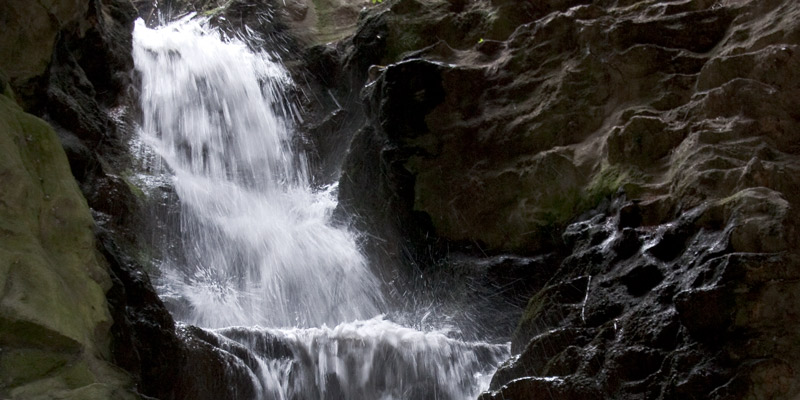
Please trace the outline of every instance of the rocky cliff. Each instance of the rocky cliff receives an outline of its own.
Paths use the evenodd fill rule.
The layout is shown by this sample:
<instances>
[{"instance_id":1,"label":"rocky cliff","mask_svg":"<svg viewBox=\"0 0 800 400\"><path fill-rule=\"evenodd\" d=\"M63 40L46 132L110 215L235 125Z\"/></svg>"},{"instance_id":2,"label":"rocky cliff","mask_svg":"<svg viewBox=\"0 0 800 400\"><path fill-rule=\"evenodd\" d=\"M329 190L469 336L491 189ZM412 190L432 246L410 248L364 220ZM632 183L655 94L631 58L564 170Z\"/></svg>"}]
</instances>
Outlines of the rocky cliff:
<instances>
[{"instance_id":1,"label":"rocky cliff","mask_svg":"<svg viewBox=\"0 0 800 400\"><path fill-rule=\"evenodd\" d=\"M108 263L96 248L95 225L89 206L95 210L94 218L109 210L100 205L113 203L113 194L97 188L115 180L101 169L99 152L93 153L115 130L107 109L114 105L117 95L130 79L125 63L131 57L124 38L129 31L132 14L124 2L74 1L39 3L8 1L0 5L3 32L0 36L0 71L3 89L0 134L2 142L2 218L2 256L0 260L2 339L0 398L137 398L132 377L115 365L114 316L105 295L115 284ZM48 119L49 123L27 112ZM90 205L83 196L89 193Z\"/></svg>"},{"instance_id":2,"label":"rocky cliff","mask_svg":"<svg viewBox=\"0 0 800 400\"><path fill-rule=\"evenodd\" d=\"M174 0L175 11L196 10L256 25L263 38L277 38L289 48L295 42L271 20L274 10L308 45L303 53L293 46L288 62L297 69L307 116L302 144L314 152L318 184L339 181L341 211L354 217L374 258L433 277L459 268L491 294L499 316L514 315L513 328L493 334L511 337L514 357L500 368L483 398L640 398L795 399L800 392L798 233L800 98L800 6L794 0L609 0L489 1L467 0L388 0L378 3L293 1L286 4ZM0 184L0 398L138 398L225 398L255 393L244 371L231 371L215 337L197 328L176 326L144 275L135 229L143 201L125 178L130 162L126 147L135 77L131 74L130 29L137 12L129 0L31 2L13 0L0 3ZM138 12L153 19L152 2L137 1ZM507 324L490 320L496 332Z\"/></svg>"},{"instance_id":3,"label":"rocky cliff","mask_svg":"<svg viewBox=\"0 0 800 400\"><path fill-rule=\"evenodd\" d=\"M484 271L489 280L505 274L527 282L531 297L511 338L514 357L499 369L485 398L794 398L800 391L798 333L798 239L800 88L797 72L800 61L800 6L795 1L568 1L513 2L397 0L373 8L346 49L360 61L347 63L365 78L366 121L353 139L340 182L340 203L378 236L392 232L408 239L407 246L375 244L397 258L407 254L420 265L446 265L456 252L478 258L510 255L531 261L505 269L502 263Z\"/></svg>"},{"instance_id":4,"label":"rocky cliff","mask_svg":"<svg viewBox=\"0 0 800 400\"><path fill-rule=\"evenodd\" d=\"M0 309L0 397L6 398L125 399L137 398L131 390L132 382L126 374L112 365L110 328L113 322L104 294L112 285L105 260L96 252L92 216L68 167L66 156L54 131L46 122L23 111L16 103L11 89L4 83L4 92L0 99L0 175L3 189L0 195Z\"/></svg>"},{"instance_id":5,"label":"rocky cliff","mask_svg":"<svg viewBox=\"0 0 800 400\"><path fill-rule=\"evenodd\" d=\"M148 248L140 239L140 209L146 205L141 193L126 178L132 167L128 142L135 113L135 77L132 72L131 33L138 10L127 0L84 0L43 2L5 1L0 4L0 153L0 331L0 399L135 399L149 396L162 399L226 398L255 391L246 372L226 367L229 360L216 347L213 338L194 328L178 328L154 291L144 270Z\"/></svg>"}]
</instances>

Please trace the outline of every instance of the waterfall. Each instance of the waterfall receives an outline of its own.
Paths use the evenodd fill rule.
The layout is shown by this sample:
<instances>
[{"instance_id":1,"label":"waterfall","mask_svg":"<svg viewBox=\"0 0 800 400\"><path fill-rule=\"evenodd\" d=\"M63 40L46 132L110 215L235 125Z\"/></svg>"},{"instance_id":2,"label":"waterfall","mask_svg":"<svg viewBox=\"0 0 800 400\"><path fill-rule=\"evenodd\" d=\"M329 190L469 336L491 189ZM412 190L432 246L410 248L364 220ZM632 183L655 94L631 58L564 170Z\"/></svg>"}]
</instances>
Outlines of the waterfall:
<instances>
[{"instance_id":1,"label":"waterfall","mask_svg":"<svg viewBox=\"0 0 800 400\"><path fill-rule=\"evenodd\" d=\"M303 157L291 151L288 121L276 108L282 105L280 86L290 84L287 72L266 53L251 53L242 41L224 41L199 22L189 19L159 30L149 30L140 22L136 28L135 63L142 76L142 139L162 158L174 175L174 186L183 208L181 238L186 248L185 258L177 264L163 266L165 292L187 303L180 319L206 327L220 327L232 325L310 326L375 316L380 308L379 287L350 233L327 224L335 203L330 193L311 191Z\"/></svg>"},{"instance_id":2,"label":"waterfall","mask_svg":"<svg viewBox=\"0 0 800 400\"><path fill-rule=\"evenodd\" d=\"M353 233L330 222L337 187L311 188L305 156L292 147L291 107L282 94L292 82L288 74L273 54L252 51L240 40L225 37L198 18L190 16L156 29L147 28L140 19L134 30L134 61L141 78L142 121L138 136L151 176L140 179L146 183L161 174L175 191L180 205L180 224L163 239L164 257L158 264L157 289L178 321L208 329L226 347L246 348L258 362L248 364L263 399L460 399L473 398L488 385L488 376L508 354L507 345L460 341L435 330L419 331L387 320L381 284L371 271Z\"/></svg>"}]
</instances>

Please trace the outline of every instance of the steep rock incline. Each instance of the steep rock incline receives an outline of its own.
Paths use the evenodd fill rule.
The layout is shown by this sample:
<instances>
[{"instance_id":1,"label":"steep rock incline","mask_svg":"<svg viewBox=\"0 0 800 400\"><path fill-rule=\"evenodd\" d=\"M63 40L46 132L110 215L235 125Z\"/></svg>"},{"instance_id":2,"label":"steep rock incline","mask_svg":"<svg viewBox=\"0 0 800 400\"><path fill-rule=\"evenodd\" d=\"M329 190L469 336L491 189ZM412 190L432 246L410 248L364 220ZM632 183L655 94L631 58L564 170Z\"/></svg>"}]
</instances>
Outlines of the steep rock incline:
<instances>
[{"instance_id":1,"label":"steep rock incline","mask_svg":"<svg viewBox=\"0 0 800 400\"><path fill-rule=\"evenodd\" d=\"M147 264L148 248L140 241L142 197L126 177L132 167L128 143L135 109L130 35L137 12L130 0L98 0L33 2L11 0L0 3L0 86L5 90L0 99L0 187L0 306L0 398L136 399L142 394L162 399L208 399L229 398L257 391L246 370L226 368L232 361L202 331L192 328L178 328L153 289L142 265Z\"/></svg>"},{"instance_id":2,"label":"steep rock incline","mask_svg":"<svg viewBox=\"0 0 800 400\"><path fill-rule=\"evenodd\" d=\"M104 261L96 252L92 219L85 201L68 169L64 152L53 129L43 121L25 112L15 103L10 89L6 86L0 102L0 174L3 189L0 193L0 335L0 397L13 399L44 398L87 399L135 399L130 378L111 364L110 329L112 322L104 294L112 285Z\"/></svg>"},{"instance_id":3,"label":"steep rock incline","mask_svg":"<svg viewBox=\"0 0 800 400\"><path fill-rule=\"evenodd\" d=\"M738 15L737 26L766 25L771 15L749 16L759 11L736 5L691 11L702 6L687 2L685 12L661 3L647 7L641 2L635 7L578 6L520 27L506 42L482 41L472 50L457 51L447 42L439 42L417 54L429 61L411 61L391 66L373 91L373 110L382 130L403 150L403 169L414 175L413 209L429 215L438 235L453 241L476 241L485 249L530 252L547 243L549 233L625 184L633 196L645 198L671 193L676 207L688 209L711 197L721 198L733 193L716 193L700 181L718 173L709 170L744 168L754 155L721 156L722 130L732 132L723 139L735 145L740 136L762 137L744 146L754 149L767 139L778 149L792 149L791 139L779 133L793 118L793 35L789 17L776 17L772 45L741 37L751 34L731 29L731 21ZM770 103L759 110L747 107L758 95ZM399 35L388 22L386 53L390 53L393 33ZM714 168L709 161L734 163ZM775 15L792 14L775 6ZM384 13L373 20L388 19ZM778 63L782 72L775 77Z\"/></svg>"},{"instance_id":4,"label":"steep rock incline","mask_svg":"<svg viewBox=\"0 0 800 400\"><path fill-rule=\"evenodd\" d=\"M361 226L379 236L393 230L410 239L408 248L392 243L377 246L398 257L408 253L422 265L455 250L476 254L547 254L554 264L546 282L532 270L526 276L542 289L529 302L511 343L516 356L496 374L488 398L634 398L792 398L800 391L798 331L798 212L800 205L800 160L796 136L800 129L800 4L794 1L549 1L537 3L397 0L378 7L363 20L353 42L353 62L360 53L374 72L365 90L369 121L353 139L340 184L341 205L358 216Z\"/></svg>"}]
</instances>

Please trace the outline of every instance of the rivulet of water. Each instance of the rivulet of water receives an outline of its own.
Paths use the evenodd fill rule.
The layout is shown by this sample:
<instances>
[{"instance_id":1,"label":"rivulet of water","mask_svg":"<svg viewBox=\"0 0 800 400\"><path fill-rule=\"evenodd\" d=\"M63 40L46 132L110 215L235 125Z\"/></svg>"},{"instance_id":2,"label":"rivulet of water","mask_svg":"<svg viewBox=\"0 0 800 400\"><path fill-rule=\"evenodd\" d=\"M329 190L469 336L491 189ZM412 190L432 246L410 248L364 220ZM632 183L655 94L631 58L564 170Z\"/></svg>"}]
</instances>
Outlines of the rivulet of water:
<instances>
[{"instance_id":1,"label":"rivulet of water","mask_svg":"<svg viewBox=\"0 0 800 400\"><path fill-rule=\"evenodd\" d=\"M292 148L291 108L281 94L292 81L280 62L267 52L254 52L238 39L226 38L199 19L190 16L153 30L138 21L134 32L134 61L141 78L142 123L139 134L150 170L168 177L180 203L180 225L166 235L162 246L179 249L160 261L157 288L179 321L209 329L225 343L248 348L260 362L248 365L261 388L260 399L464 399L473 397L488 385L487 377L508 354L508 346L455 340L438 331L423 332L395 324L382 316L388 311L377 279L370 270L352 231L331 225L335 186L321 190L310 187L305 156ZM258 345L267 340L279 344L280 354L264 351Z\"/></svg>"}]
</instances>

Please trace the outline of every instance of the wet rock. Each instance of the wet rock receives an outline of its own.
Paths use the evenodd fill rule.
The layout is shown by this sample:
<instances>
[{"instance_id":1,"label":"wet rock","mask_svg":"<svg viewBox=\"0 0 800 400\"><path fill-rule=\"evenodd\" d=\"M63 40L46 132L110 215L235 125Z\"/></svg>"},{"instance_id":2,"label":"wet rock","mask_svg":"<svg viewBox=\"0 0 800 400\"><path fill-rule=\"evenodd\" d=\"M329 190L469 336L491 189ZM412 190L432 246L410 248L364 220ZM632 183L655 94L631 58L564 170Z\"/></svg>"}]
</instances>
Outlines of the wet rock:
<instances>
[{"instance_id":1,"label":"wet rock","mask_svg":"<svg viewBox=\"0 0 800 400\"><path fill-rule=\"evenodd\" d=\"M675 129L670 129L669 125L659 118L650 116L634 116L622 127L611 131L608 141L609 151L609 161L616 164L623 161L643 166L657 161L665 156L684 139L685 133Z\"/></svg>"},{"instance_id":2,"label":"wet rock","mask_svg":"<svg viewBox=\"0 0 800 400\"><path fill-rule=\"evenodd\" d=\"M604 398L602 392L596 388L590 380L580 381L572 378L550 377L532 377L523 379L517 379L510 382L504 387L502 392L489 393L485 393L479 397L479 400L491 400L511 398L528 398L532 399L541 398L555 398L569 400L598 399Z\"/></svg>"},{"instance_id":3,"label":"wet rock","mask_svg":"<svg viewBox=\"0 0 800 400\"><path fill-rule=\"evenodd\" d=\"M647 264L643 266L636 266L628 273L622 277L622 282L625 286L630 294L634 296L640 296L645 294L663 281L664 275L659 268L659 267L653 264Z\"/></svg>"},{"instance_id":4,"label":"wet rock","mask_svg":"<svg viewBox=\"0 0 800 400\"><path fill-rule=\"evenodd\" d=\"M566 318L575 318L576 311L580 312L590 281L587 275L548 286L531 298L512 338L512 353L518 353L530 338L538 334L563 325Z\"/></svg>"},{"instance_id":5,"label":"wet rock","mask_svg":"<svg viewBox=\"0 0 800 400\"><path fill-rule=\"evenodd\" d=\"M520 28L504 46L497 46L490 58L476 58L456 40L435 36L451 47L451 51L425 51L411 54L441 61L445 100L424 118L436 129L415 129L417 140L398 143L411 154L405 166L415 177L415 208L430 215L438 235L451 240L474 240L491 248L536 251L551 230L620 187L648 180L647 167L666 157L681 159L675 150L692 139L697 126L674 120L664 112L692 101L703 102L702 97L691 100L691 77L697 78L711 56L705 54L722 41L739 9L694 5L681 12L654 3L626 11L604 6L576 7L560 13L552 11L578 4L564 3L526 14L534 19L551 12L551 16L531 25L513 25ZM366 21L384 21L388 29L387 58L394 60L392 38L413 34L392 32L392 13L443 22L435 16L446 12L435 7L422 11L411 2L401 2L389 11ZM598 142L590 133L600 128L600 106L649 96L639 88L647 87L654 96L654 110L643 107L620 108L617 120L610 129L599 129L608 135ZM608 43L594 43L593 29L613 22L613 39ZM520 67L539 54L557 57L552 62L527 71ZM674 210L676 199L654 204L649 200L645 205L659 204L657 223ZM567 59L574 60L579 67L563 76L552 73ZM605 166L600 155L592 152L607 143L609 165ZM570 151L541 152L541 162L535 154L554 146L569 146ZM533 49L544 34L560 39ZM588 48L589 58L567 50L578 45ZM582 99L582 106L559 103L561 98ZM546 167L535 168L539 162L561 173L549 179ZM576 19L595 21L573 31ZM532 41L525 41L534 26L539 30ZM381 115L391 118L394 109L380 109ZM538 103L526 103L525 98L547 99ZM569 114L570 109L589 110L579 115ZM504 133L493 133L497 126L509 127ZM544 95L548 88L559 88L550 96ZM522 190L504 194L507 186ZM632 18L638 11L647 17L642 19ZM410 70L404 80L416 79ZM653 77L662 74L664 79L656 82ZM678 187L685 183L676 175ZM534 184L543 189L525 189ZM617 80L625 76L626 85Z\"/></svg>"},{"instance_id":6,"label":"wet rock","mask_svg":"<svg viewBox=\"0 0 800 400\"><path fill-rule=\"evenodd\" d=\"M523 305L530 297L543 287L557 266L555 257L551 254L535 257L527 257L499 256L489 261L482 260L483 263L489 264L486 273L486 278L495 286L502 289L500 293L512 299L522 300Z\"/></svg>"},{"instance_id":7,"label":"wet rock","mask_svg":"<svg viewBox=\"0 0 800 400\"><path fill-rule=\"evenodd\" d=\"M596 268L594 259L567 258L546 287L530 301L512 342L512 350L521 353L514 361L501 367L492 384L494 395L513 393L518 380L541 380L550 369L542 367L552 360L555 370L566 371L568 377L594 377L604 392L623 398L645 392L649 397L684 395L689 396L739 396L755 389L757 378L749 378L750 374L770 374L774 364L777 380L790 378L779 360L759 372L749 372L752 364L745 359L755 360L780 348L791 352L791 345L781 339L769 340L777 331L765 325L793 324L784 317L755 310L767 303L784 310L795 308L789 283L763 284L766 276L782 281L788 271L775 263L784 262L794 266L793 258L774 254L734 253L729 245L725 245L736 219L730 218L728 224L713 230L702 229L680 246L683 252L666 262L653 258L644 262L635 257L629 260L617 260L611 247L603 249L603 242L592 244L591 235L577 235L570 243L581 249L599 247L597 254L605 254L602 269ZM587 338L569 343L579 349L559 350L559 346L552 346L556 354L532 356L526 346L534 346L538 339L528 339L524 333L551 332L580 327L599 327L596 331L584 330ZM564 363L560 351L587 354L590 349L603 355L595 361L596 370ZM592 278L582 277L583 287L567 286L576 289L572 296L556 296L552 294L564 292L564 284L590 271ZM694 216L713 213L712 209L702 208L685 214L693 227L700 223ZM767 390L789 390L780 395L786 397L795 387L778 384ZM572 232L588 232L587 222L582 222ZM647 238L651 228L634 232ZM595 217L594 223L605 227L607 222ZM667 228L674 229L682 223L671 222ZM523 365L535 365L539 368L523 369ZM728 382L736 376L736 386Z\"/></svg>"},{"instance_id":8,"label":"wet rock","mask_svg":"<svg viewBox=\"0 0 800 400\"><path fill-rule=\"evenodd\" d=\"M628 228L634 228L638 227L642 224L643 220L642 211L638 204L640 202L632 202L620 208L619 225L617 226L621 229Z\"/></svg>"},{"instance_id":9,"label":"wet rock","mask_svg":"<svg viewBox=\"0 0 800 400\"><path fill-rule=\"evenodd\" d=\"M625 305L614 299L614 296L607 294L600 296L600 299L587 303L582 306L581 314L581 318L585 325L591 327L600 327L620 316L625 310ZM599 293L593 293L592 296L597 297Z\"/></svg>"},{"instance_id":10,"label":"wet rock","mask_svg":"<svg viewBox=\"0 0 800 400\"><path fill-rule=\"evenodd\" d=\"M735 14L725 7L717 9L701 9L672 14L666 13L662 16L642 21L625 20L613 28L612 35L617 37L623 47L629 47L635 44L653 44L661 47L683 49L696 53L704 53L713 49L724 37Z\"/></svg>"},{"instance_id":11,"label":"wet rock","mask_svg":"<svg viewBox=\"0 0 800 400\"><path fill-rule=\"evenodd\" d=\"M490 389L497 389L506 382L518 376L550 376L553 372L553 366L548 365L552 360L558 357L565 357L564 352L574 352L576 346L580 347L588 344L591 333L581 329L568 328L550 330L533 338L526 346L518 358L510 360L494 375ZM578 368L571 368L571 373ZM573 361L578 362L579 358Z\"/></svg>"},{"instance_id":12,"label":"wet rock","mask_svg":"<svg viewBox=\"0 0 800 400\"><path fill-rule=\"evenodd\" d=\"M732 308L731 299L727 298L726 293L722 287L712 289L698 289L680 292L675 296L675 306L682 323L697 340L712 344L723 338L726 333L723 328L729 326L732 318L730 312Z\"/></svg>"},{"instance_id":13,"label":"wet rock","mask_svg":"<svg viewBox=\"0 0 800 400\"><path fill-rule=\"evenodd\" d=\"M784 196L768 189L760 188L754 188L734 194L726 208L734 220L735 225L731 234L731 245L734 251L741 252L771 253L787 250L791 239L787 236L793 228L785 225L791 209Z\"/></svg>"},{"instance_id":14,"label":"wet rock","mask_svg":"<svg viewBox=\"0 0 800 400\"><path fill-rule=\"evenodd\" d=\"M633 381L640 381L657 372L661 367L664 357L659 351L645 347L631 347L624 349L619 349L609 355L609 360L608 373L615 379L619 379L626 382Z\"/></svg>"},{"instance_id":15,"label":"wet rock","mask_svg":"<svg viewBox=\"0 0 800 400\"><path fill-rule=\"evenodd\" d=\"M425 120L426 115L444 100L444 91L439 68L435 63L419 60L410 60L386 69L377 90L378 95L375 113L381 116L379 120L380 127L387 135L389 140L396 141L411 141L420 136L424 135L430 131Z\"/></svg>"},{"instance_id":16,"label":"wet rock","mask_svg":"<svg viewBox=\"0 0 800 400\"><path fill-rule=\"evenodd\" d=\"M111 337L109 329L113 322L104 294L111 286L111 280L102 258L95 250L91 214L69 170L65 154L53 129L44 121L23 111L10 96L11 92L6 87L0 101L0 174L3 178L3 190L0 194L0 280L3 288L0 292L0 340L3 356L0 366L0 398L58 397L67 399L136 398L130 378L111 364Z\"/></svg>"},{"instance_id":17,"label":"wet rock","mask_svg":"<svg viewBox=\"0 0 800 400\"><path fill-rule=\"evenodd\" d=\"M667 226L663 233L656 240L656 244L646 250L652 255L662 261L672 261L683 253L686 249L688 240L694 235L695 231L694 225L687 221L678 221L675 225Z\"/></svg>"},{"instance_id":18,"label":"wet rock","mask_svg":"<svg viewBox=\"0 0 800 400\"><path fill-rule=\"evenodd\" d=\"M71 9L67 3L53 6L52 15L55 21L59 21L58 32L52 40L33 35L21 41L21 45L38 39L37 50L47 48L51 52L43 69L34 78L14 77L10 82L25 109L43 118L53 125L65 149L74 174L92 209L103 214L109 228L124 231L123 226L132 219L138 205L129 187L120 176L127 167L127 141L130 133L129 92L132 81L131 32L136 11L127 0L89 1L74 10L77 14L68 18L59 14ZM12 3L2 5L10 8L8 15L26 15L34 12L37 7ZM4 51L16 51L7 47L0 47ZM133 240L128 231L126 240Z\"/></svg>"},{"instance_id":19,"label":"wet rock","mask_svg":"<svg viewBox=\"0 0 800 400\"><path fill-rule=\"evenodd\" d=\"M196 399L243 398L255 398L262 388L251 378L252 370L257 370L256 361L248 350L239 345L227 342L223 344L218 336L198 328L190 326L179 326L177 334L184 346L183 357L179 363L170 363L178 367L177 380L173 381L162 381L170 392L165 398L178 399L191 398Z\"/></svg>"},{"instance_id":20,"label":"wet rock","mask_svg":"<svg viewBox=\"0 0 800 400\"><path fill-rule=\"evenodd\" d=\"M618 238L614 239L614 241L611 245L616 253L618 260L624 260L636 254L640 250L642 243L639 233L630 228L623 229ZM620 212L620 220L624 219L622 209Z\"/></svg>"},{"instance_id":21,"label":"wet rock","mask_svg":"<svg viewBox=\"0 0 800 400\"><path fill-rule=\"evenodd\" d=\"M95 98L97 94L85 71L80 67L65 43L61 42L56 47L53 65L50 69L50 84L48 88L48 112L53 115L60 125L88 143L95 144L101 142L109 127L108 116L101 109Z\"/></svg>"},{"instance_id":22,"label":"wet rock","mask_svg":"<svg viewBox=\"0 0 800 400\"><path fill-rule=\"evenodd\" d=\"M136 380L138 392L156 398L172 398L170 394L180 371L175 367L184 362L183 345L176 335L174 321L153 288L147 275L140 266L133 260L117 245L111 232L101 231L98 236L100 240L98 247L108 262L113 284L107 295L111 312L115 322L111 329L113 339L112 352L115 361L119 366L132 374Z\"/></svg>"},{"instance_id":23,"label":"wet rock","mask_svg":"<svg viewBox=\"0 0 800 400\"><path fill-rule=\"evenodd\" d=\"M429 248L455 248L467 253L536 255L539 251L552 254L551 276L542 289L531 298L512 337L512 351L520 355L499 369L486 398L531 397L545 389L549 395L618 398L744 398L759 392L791 399L799 390L789 384L791 359L780 355L797 353L792 334L777 326L798 324L760 307L795 309L792 285L774 259L796 267L797 229L799 148L789 140L798 127L796 65L800 9L794 2L773 0L757 4L692 0L680 2L546 2L539 5L463 2L422 6L417 1L398 1L366 16L357 35L377 72L365 90L368 107L366 125L352 143L341 181L340 202L348 210L409 240L411 260L442 256ZM532 353L543 336L570 329L585 331L585 339ZM471 18L476 28L439 32ZM376 191L379 201L362 200L359 187ZM514 268L491 276L498 282Z\"/></svg>"},{"instance_id":24,"label":"wet rock","mask_svg":"<svg viewBox=\"0 0 800 400\"><path fill-rule=\"evenodd\" d=\"M63 29L77 24L87 11L90 2L73 0L32 7L25 1L8 1L0 5L0 15L2 19L3 32L0 47L2 54L0 66L20 96L27 97L37 92L37 87L41 82L50 63L58 34Z\"/></svg>"}]
</instances>

